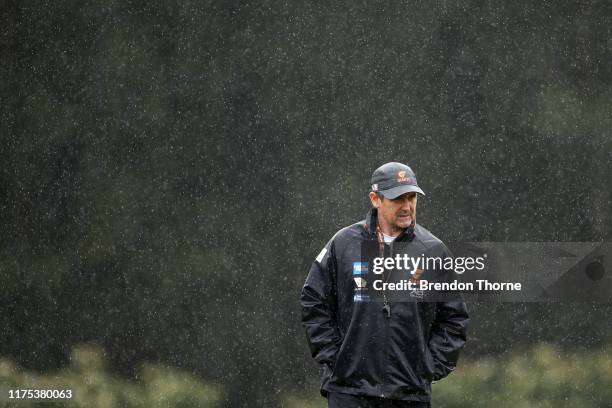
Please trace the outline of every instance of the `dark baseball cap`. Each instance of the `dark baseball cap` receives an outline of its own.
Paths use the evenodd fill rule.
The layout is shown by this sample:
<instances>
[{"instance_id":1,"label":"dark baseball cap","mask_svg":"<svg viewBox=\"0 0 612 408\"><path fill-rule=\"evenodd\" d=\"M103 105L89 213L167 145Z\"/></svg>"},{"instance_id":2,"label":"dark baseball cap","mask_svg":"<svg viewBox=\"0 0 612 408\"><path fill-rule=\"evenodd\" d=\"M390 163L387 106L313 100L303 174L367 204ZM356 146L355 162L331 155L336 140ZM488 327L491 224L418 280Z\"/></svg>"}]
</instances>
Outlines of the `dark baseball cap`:
<instances>
[{"instance_id":1,"label":"dark baseball cap","mask_svg":"<svg viewBox=\"0 0 612 408\"><path fill-rule=\"evenodd\" d=\"M409 166L395 162L391 162L383 165L374 171L371 178L371 191L378 192L388 199L393 199L398 197L403 194L410 192L416 192L420 194L426 195L418 185L415 174Z\"/></svg>"}]
</instances>

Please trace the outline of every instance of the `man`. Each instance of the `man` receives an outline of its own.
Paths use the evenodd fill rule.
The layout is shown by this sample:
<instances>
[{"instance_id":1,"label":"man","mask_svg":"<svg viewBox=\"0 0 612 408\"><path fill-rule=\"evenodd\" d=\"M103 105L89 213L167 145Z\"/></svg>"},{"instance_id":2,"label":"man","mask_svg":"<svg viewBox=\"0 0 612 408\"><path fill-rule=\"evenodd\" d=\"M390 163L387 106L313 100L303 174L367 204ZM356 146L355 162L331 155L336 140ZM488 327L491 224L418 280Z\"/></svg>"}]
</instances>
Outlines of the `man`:
<instances>
[{"instance_id":1,"label":"man","mask_svg":"<svg viewBox=\"0 0 612 408\"><path fill-rule=\"evenodd\" d=\"M466 307L460 295L456 294L434 301L425 301L421 291L414 290L400 298L394 297L388 292L373 291L370 276L362 275L369 264L364 262L363 253L369 244L380 249L380 256L391 256L400 252L433 256L452 256L444 244L416 222L417 194L424 195L411 168L401 163L391 162L376 169L372 176L369 196L372 206L366 219L340 230L325 246L312 265L301 294L302 318L312 355L322 366L324 372L321 394L327 397L329 408L376 407L430 407L431 383L446 376L455 368L460 350L465 344L468 319ZM449 271L415 269L410 275L410 281L418 282L420 276L447 279ZM380 288L381 282L393 276L393 271L385 271L376 286Z\"/></svg>"}]
</instances>

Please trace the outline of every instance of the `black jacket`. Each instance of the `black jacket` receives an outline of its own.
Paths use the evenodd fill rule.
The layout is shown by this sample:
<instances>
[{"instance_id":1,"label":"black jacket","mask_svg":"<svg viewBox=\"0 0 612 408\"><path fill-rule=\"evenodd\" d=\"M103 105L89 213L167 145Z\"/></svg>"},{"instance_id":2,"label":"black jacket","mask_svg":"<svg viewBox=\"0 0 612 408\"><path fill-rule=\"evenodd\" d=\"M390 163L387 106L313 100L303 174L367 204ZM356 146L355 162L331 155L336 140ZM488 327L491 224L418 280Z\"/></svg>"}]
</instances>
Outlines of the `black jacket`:
<instances>
[{"instance_id":1,"label":"black jacket","mask_svg":"<svg viewBox=\"0 0 612 408\"><path fill-rule=\"evenodd\" d=\"M445 377L455 368L460 350L465 343L469 317L461 295L452 295L450 299L436 302L416 301L391 302L391 316L386 318L380 302L354 302L355 285L353 278L353 262L360 262L362 242L376 240L376 210L372 209L365 220L340 230L327 244L312 265L301 294L302 318L312 355L324 368L321 392L325 397L329 391L355 395L383 397L393 399L417 401L431 401L431 381ZM415 228L406 229L393 242L406 242L408 246L432 255L450 256L450 252L439 239L417 224Z\"/></svg>"}]
</instances>

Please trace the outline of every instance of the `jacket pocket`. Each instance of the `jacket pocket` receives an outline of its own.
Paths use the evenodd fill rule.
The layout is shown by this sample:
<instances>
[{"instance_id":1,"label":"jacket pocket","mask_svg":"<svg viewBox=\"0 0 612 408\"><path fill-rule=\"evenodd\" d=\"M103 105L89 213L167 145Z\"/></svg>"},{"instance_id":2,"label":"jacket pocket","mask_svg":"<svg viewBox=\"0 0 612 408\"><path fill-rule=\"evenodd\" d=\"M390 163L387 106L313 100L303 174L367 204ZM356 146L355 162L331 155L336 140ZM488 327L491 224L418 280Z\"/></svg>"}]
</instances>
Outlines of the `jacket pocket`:
<instances>
[{"instance_id":1,"label":"jacket pocket","mask_svg":"<svg viewBox=\"0 0 612 408\"><path fill-rule=\"evenodd\" d=\"M430 382L435 379L435 364L430 350L428 346L425 347L424 364L424 375L426 379Z\"/></svg>"},{"instance_id":2,"label":"jacket pocket","mask_svg":"<svg viewBox=\"0 0 612 408\"><path fill-rule=\"evenodd\" d=\"M329 368L331 368L331 377L334 377L337 373L340 366L340 362L344 351L346 347L346 339L343 338L343 340L335 356L333 365Z\"/></svg>"},{"instance_id":3,"label":"jacket pocket","mask_svg":"<svg viewBox=\"0 0 612 408\"><path fill-rule=\"evenodd\" d=\"M376 377L378 372L373 365L377 364L377 359L373 356L369 355L369 350L362 343L362 339L357 340L354 338L346 338L339 351L333 367L331 380L335 385L350 387L356 387L365 379L372 383Z\"/></svg>"}]
</instances>

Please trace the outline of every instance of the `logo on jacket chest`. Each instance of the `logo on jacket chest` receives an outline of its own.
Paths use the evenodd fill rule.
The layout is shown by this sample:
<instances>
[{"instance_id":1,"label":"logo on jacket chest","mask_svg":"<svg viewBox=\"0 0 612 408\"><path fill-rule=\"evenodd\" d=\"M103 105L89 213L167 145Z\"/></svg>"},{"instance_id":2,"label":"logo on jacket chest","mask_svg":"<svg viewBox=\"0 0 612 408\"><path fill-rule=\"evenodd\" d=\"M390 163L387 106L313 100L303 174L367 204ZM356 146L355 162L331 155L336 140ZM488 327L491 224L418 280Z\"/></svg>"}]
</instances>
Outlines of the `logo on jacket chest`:
<instances>
[{"instance_id":1,"label":"logo on jacket chest","mask_svg":"<svg viewBox=\"0 0 612 408\"><path fill-rule=\"evenodd\" d=\"M355 261L352 268L352 275L355 286L354 287L354 291L353 302L359 302L370 301L369 296L367 293L368 287L367 289L368 283L366 278L369 271L369 262Z\"/></svg>"}]
</instances>

